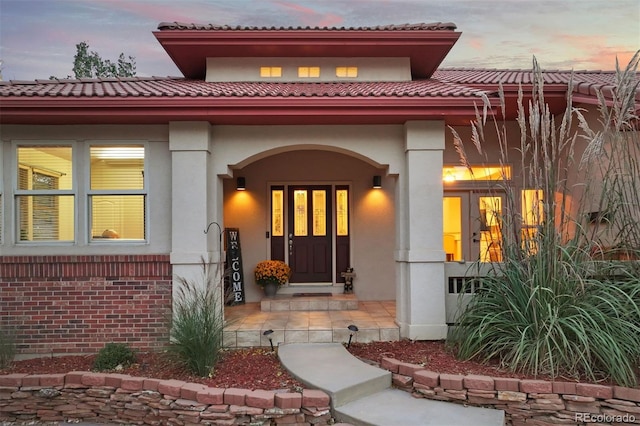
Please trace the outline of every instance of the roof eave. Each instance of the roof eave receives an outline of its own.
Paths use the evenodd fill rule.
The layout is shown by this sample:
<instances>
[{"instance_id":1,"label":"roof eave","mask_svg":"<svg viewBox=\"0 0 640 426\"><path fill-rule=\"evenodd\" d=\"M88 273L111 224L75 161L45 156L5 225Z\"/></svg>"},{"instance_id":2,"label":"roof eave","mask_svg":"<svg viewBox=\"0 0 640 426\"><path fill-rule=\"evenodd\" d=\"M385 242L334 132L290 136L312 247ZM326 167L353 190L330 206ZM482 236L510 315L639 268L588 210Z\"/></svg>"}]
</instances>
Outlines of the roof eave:
<instances>
[{"instance_id":1,"label":"roof eave","mask_svg":"<svg viewBox=\"0 0 640 426\"><path fill-rule=\"evenodd\" d=\"M445 120L449 122L467 121L475 115L475 106L483 103L480 98L457 97L403 98L330 98L267 99L241 98L234 99L220 98L171 98L159 100L125 98L93 100L49 98L31 98L25 99L4 99L0 111L0 123L5 124L165 124L171 121L207 121L213 124L233 124L244 125L267 124L401 124L409 120ZM497 105L497 98L491 101Z\"/></svg>"},{"instance_id":2,"label":"roof eave","mask_svg":"<svg viewBox=\"0 0 640 426\"><path fill-rule=\"evenodd\" d=\"M203 79L206 71L206 57L303 57L307 58L320 57L410 57L413 79L429 78L438 67L459 38L462 33L451 30L442 31L422 30L403 31L339 30L330 31L316 30L277 30L209 31L187 30L164 30L152 32L186 78Z\"/></svg>"}]
</instances>

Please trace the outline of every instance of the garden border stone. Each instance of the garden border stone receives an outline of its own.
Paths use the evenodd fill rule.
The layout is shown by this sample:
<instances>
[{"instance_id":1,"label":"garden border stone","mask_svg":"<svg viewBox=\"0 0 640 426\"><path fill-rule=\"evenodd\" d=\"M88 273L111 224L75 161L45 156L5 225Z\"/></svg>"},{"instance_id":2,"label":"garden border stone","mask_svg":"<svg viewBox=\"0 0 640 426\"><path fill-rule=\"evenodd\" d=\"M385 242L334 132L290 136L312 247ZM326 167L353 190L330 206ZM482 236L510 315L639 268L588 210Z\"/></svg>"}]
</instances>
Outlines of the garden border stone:
<instances>
[{"instance_id":1,"label":"garden border stone","mask_svg":"<svg viewBox=\"0 0 640 426\"><path fill-rule=\"evenodd\" d=\"M295 422L300 425L328 425L333 421L329 412L330 398L324 391L304 389L302 393L285 390L254 390L234 388L211 388L204 385L176 380L162 380L118 374L86 372L76 372L64 374L18 374L0 375L0 423L9 422L23 423L32 422L91 421L104 423L113 422L150 422L154 424L209 424L219 422L237 425L248 424L282 424Z\"/></svg>"}]
</instances>

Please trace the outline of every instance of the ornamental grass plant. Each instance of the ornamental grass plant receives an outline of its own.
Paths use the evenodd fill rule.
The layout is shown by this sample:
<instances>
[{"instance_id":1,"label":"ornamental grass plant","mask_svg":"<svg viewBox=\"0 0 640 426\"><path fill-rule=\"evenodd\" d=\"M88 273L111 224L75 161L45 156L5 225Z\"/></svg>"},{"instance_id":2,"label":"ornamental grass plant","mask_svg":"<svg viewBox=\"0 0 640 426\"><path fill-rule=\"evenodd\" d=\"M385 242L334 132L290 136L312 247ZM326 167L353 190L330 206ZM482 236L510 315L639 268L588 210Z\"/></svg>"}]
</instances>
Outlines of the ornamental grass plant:
<instances>
[{"instance_id":1,"label":"ornamental grass plant","mask_svg":"<svg viewBox=\"0 0 640 426\"><path fill-rule=\"evenodd\" d=\"M640 170L640 148L634 102L638 84L637 70L639 58L638 52L625 69L617 69L615 86L611 91L612 102L606 101L603 94L599 94L600 129L589 128L583 111L571 106L572 86L567 90L568 105L563 115L554 118L545 102L542 73L534 59L533 73L535 80L531 101L526 106L521 88L518 103L519 146L515 148L508 145L506 126L495 119L492 123L500 145L502 165L519 162L521 174L501 183L500 191L506 196L505 214L497 218L501 233L502 262L490 263L488 275L477 277L482 287L465 309L460 303L461 314L450 338L460 358L485 360L498 359L504 367L528 374L591 380L612 380L623 386L636 386L640 361ZM481 154L487 117L486 111L478 114L471 131L474 144ZM521 211L520 189L538 189L541 195L534 204ZM535 232L522 233L523 215L536 217ZM461 140L452 128L455 143L463 164L467 164ZM500 87L502 107L504 112L504 93ZM624 253L624 258L606 253ZM472 276L478 265L468 272Z\"/></svg>"},{"instance_id":2,"label":"ornamental grass plant","mask_svg":"<svg viewBox=\"0 0 640 426\"><path fill-rule=\"evenodd\" d=\"M278 260L266 260L258 263L255 269L255 278L256 284L262 287L269 283L273 283L278 285L278 287L282 286L287 283L292 273L291 269L285 262Z\"/></svg>"},{"instance_id":3,"label":"ornamental grass plant","mask_svg":"<svg viewBox=\"0 0 640 426\"><path fill-rule=\"evenodd\" d=\"M206 377L211 374L219 358L223 343L223 330L225 325L222 299L223 275L217 272L223 267L219 264L206 263L203 259L201 276L197 279L190 279L183 277L177 277L177 289L174 294L173 311L170 317L170 343L168 347L168 353L172 355L190 371L201 377Z\"/></svg>"},{"instance_id":4,"label":"ornamental grass plant","mask_svg":"<svg viewBox=\"0 0 640 426\"><path fill-rule=\"evenodd\" d=\"M6 368L10 366L14 359L16 351L16 345L14 335L7 328L0 327L0 369Z\"/></svg>"}]
</instances>

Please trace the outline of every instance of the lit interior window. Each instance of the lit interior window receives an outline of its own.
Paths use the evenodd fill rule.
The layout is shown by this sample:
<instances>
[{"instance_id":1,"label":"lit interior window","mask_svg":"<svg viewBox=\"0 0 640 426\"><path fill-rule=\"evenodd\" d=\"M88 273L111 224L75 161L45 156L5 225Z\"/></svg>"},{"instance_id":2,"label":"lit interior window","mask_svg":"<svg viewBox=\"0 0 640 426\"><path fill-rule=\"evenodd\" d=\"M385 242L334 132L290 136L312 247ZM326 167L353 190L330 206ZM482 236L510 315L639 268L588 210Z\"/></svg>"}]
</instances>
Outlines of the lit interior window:
<instances>
[{"instance_id":1,"label":"lit interior window","mask_svg":"<svg viewBox=\"0 0 640 426\"><path fill-rule=\"evenodd\" d=\"M68 193L73 190L72 165L72 148L68 146L19 146L17 150L18 170L16 196L16 212L18 220L18 241L74 241L74 235L75 197Z\"/></svg>"},{"instance_id":2,"label":"lit interior window","mask_svg":"<svg viewBox=\"0 0 640 426\"><path fill-rule=\"evenodd\" d=\"M522 239L523 249L530 254L535 254L538 250L537 246L538 226L542 224L544 220L544 214L543 191L538 189L527 189L521 191L522 234Z\"/></svg>"},{"instance_id":3,"label":"lit interior window","mask_svg":"<svg viewBox=\"0 0 640 426\"><path fill-rule=\"evenodd\" d=\"M511 166L473 166L469 168L462 166L444 166L443 171L442 178L445 183L451 183L459 181L499 181L504 179L509 180L511 179Z\"/></svg>"},{"instance_id":4,"label":"lit interior window","mask_svg":"<svg viewBox=\"0 0 640 426\"><path fill-rule=\"evenodd\" d=\"M356 78L358 75L358 67L336 67L336 76L340 78Z\"/></svg>"},{"instance_id":5,"label":"lit interior window","mask_svg":"<svg viewBox=\"0 0 640 426\"><path fill-rule=\"evenodd\" d=\"M265 78L272 77L282 77L282 68L277 66L271 67L266 66L264 67L260 67L260 77L267 77Z\"/></svg>"},{"instance_id":6,"label":"lit interior window","mask_svg":"<svg viewBox=\"0 0 640 426\"><path fill-rule=\"evenodd\" d=\"M316 78L320 77L320 67L298 67L298 77L303 78Z\"/></svg>"},{"instance_id":7,"label":"lit interior window","mask_svg":"<svg viewBox=\"0 0 640 426\"><path fill-rule=\"evenodd\" d=\"M521 204L523 225L528 226L533 226L540 225L543 221L544 210L543 199L543 191L538 189L528 189L521 192Z\"/></svg>"},{"instance_id":8,"label":"lit interior window","mask_svg":"<svg viewBox=\"0 0 640 426\"><path fill-rule=\"evenodd\" d=\"M443 246L446 256L446 261L459 261L463 259L462 248L462 201L460 197L454 196L444 196L443 201Z\"/></svg>"},{"instance_id":9,"label":"lit interior window","mask_svg":"<svg viewBox=\"0 0 640 426\"><path fill-rule=\"evenodd\" d=\"M90 146L90 226L92 239L111 240L116 239L141 240L145 239L145 201L144 166L144 146Z\"/></svg>"},{"instance_id":10,"label":"lit interior window","mask_svg":"<svg viewBox=\"0 0 640 426\"><path fill-rule=\"evenodd\" d=\"M502 261L501 243L502 237L500 219L503 213L502 208L502 198L499 196L483 196L478 199L479 203L480 223L480 262L498 262Z\"/></svg>"}]
</instances>

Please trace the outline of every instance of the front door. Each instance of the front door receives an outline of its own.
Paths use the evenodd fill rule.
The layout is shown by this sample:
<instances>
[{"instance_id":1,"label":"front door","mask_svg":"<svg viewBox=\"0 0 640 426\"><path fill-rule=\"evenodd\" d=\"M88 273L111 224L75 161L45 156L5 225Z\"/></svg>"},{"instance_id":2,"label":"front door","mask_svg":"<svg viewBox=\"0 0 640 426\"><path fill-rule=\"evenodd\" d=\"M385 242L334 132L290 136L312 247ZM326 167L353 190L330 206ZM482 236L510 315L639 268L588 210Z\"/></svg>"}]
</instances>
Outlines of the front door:
<instances>
[{"instance_id":1,"label":"front door","mask_svg":"<svg viewBox=\"0 0 640 426\"><path fill-rule=\"evenodd\" d=\"M445 191L443 202L443 216L444 222L443 245L447 261L478 260L482 262L498 262L502 260L502 255L500 247L502 236L500 219L504 213L505 197L503 193L493 192L461 192Z\"/></svg>"},{"instance_id":2,"label":"front door","mask_svg":"<svg viewBox=\"0 0 640 426\"><path fill-rule=\"evenodd\" d=\"M288 240L285 248L288 252L289 264L292 269L291 283L332 283L332 190L331 186L317 185L296 185L288 187Z\"/></svg>"}]
</instances>

